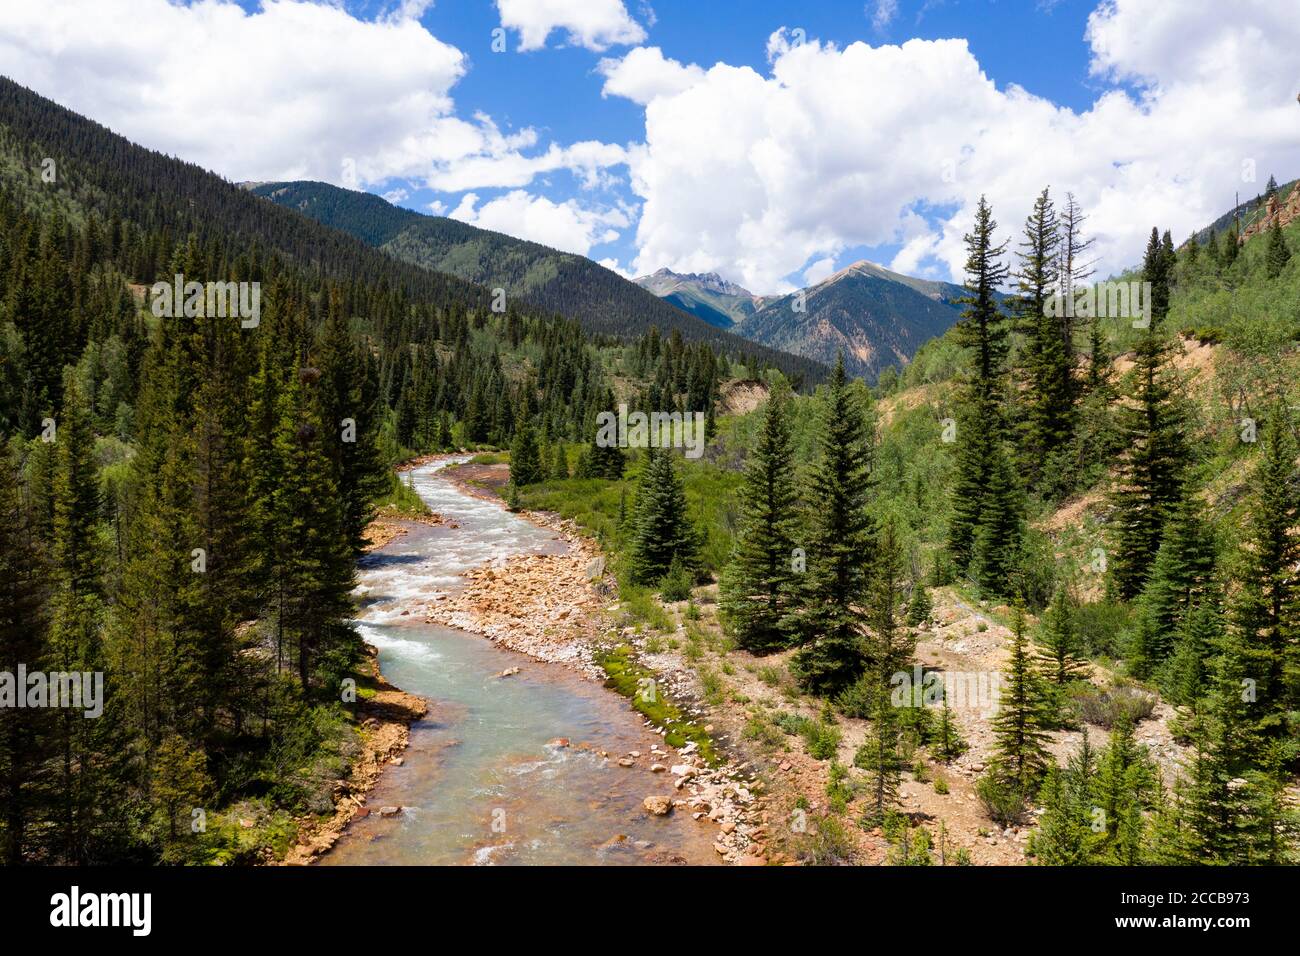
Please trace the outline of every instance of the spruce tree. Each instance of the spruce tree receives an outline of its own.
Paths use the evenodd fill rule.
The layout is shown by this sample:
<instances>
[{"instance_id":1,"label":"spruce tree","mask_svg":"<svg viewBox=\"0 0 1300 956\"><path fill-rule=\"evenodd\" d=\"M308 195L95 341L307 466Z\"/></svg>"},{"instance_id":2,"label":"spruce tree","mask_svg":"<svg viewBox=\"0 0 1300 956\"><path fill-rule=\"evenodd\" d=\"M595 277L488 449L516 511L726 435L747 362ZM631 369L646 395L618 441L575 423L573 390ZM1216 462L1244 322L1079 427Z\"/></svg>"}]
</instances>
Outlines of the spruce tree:
<instances>
[{"instance_id":1,"label":"spruce tree","mask_svg":"<svg viewBox=\"0 0 1300 956\"><path fill-rule=\"evenodd\" d=\"M1273 741L1287 734L1286 714L1297 700L1296 669L1300 661L1300 585L1295 576L1300 562L1300 539L1293 531L1300 523L1300 496L1294 480L1296 448L1281 404L1274 406L1265 429L1262 457L1251 478L1252 492L1247 544L1243 550L1237 577L1239 586L1232 615L1247 675L1255 681L1255 723L1259 731Z\"/></svg>"},{"instance_id":2,"label":"spruce tree","mask_svg":"<svg viewBox=\"0 0 1300 956\"><path fill-rule=\"evenodd\" d=\"M1016 593L1016 574L1020 564L1022 539L1024 530L1022 501L1010 460L1001 442L996 442L989 447L989 465L981 502L982 507L975 533L970 574L983 594L1007 597Z\"/></svg>"},{"instance_id":3,"label":"spruce tree","mask_svg":"<svg viewBox=\"0 0 1300 956\"><path fill-rule=\"evenodd\" d=\"M852 684L863 672L867 664L861 620L868 599L874 552L875 526L866 508L871 486L872 439L865 408L846 376L842 354L838 359L823 402L819 441L819 460L812 473L806 500L813 503L809 522L806 571L801 582L798 607L790 624L806 645L794 659L793 668L805 688L816 693L834 694Z\"/></svg>"},{"instance_id":4,"label":"spruce tree","mask_svg":"<svg viewBox=\"0 0 1300 956\"><path fill-rule=\"evenodd\" d=\"M1224 622L1217 595L1210 595L1186 610L1174 638L1173 650L1161 676L1161 690L1165 697L1174 704L1196 709L1206 692L1209 676L1208 662L1223 638Z\"/></svg>"},{"instance_id":5,"label":"spruce tree","mask_svg":"<svg viewBox=\"0 0 1300 956\"><path fill-rule=\"evenodd\" d=\"M99 487L93 455L93 437L89 414L75 376L68 373L63 381L53 489L54 505L52 556L53 597L48 656L44 662L47 671L94 673L105 671L102 634L104 620L103 557L99 533ZM79 711L63 707L54 714L52 734L58 769L55 852L64 861L81 865L94 859L102 841L111 839L114 818L123 806L111 798L120 752L120 740L116 737L110 685L104 684L104 715L89 720Z\"/></svg>"},{"instance_id":6,"label":"spruce tree","mask_svg":"<svg viewBox=\"0 0 1300 956\"><path fill-rule=\"evenodd\" d=\"M695 569L699 544L697 533L689 516L684 483L678 473L669 450L646 447L646 462L637 490L634 520L635 527L631 548L631 574L634 581L644 585L655 585L667 574L675 556L687 570Z\"/></svg>"},{"instance_id":7,"label":"spruce tree","mask_svg":"<svg viewBox=\"0 0 1300 956\"><path fill-rule=\"evenodd\" d=\"M1215 570L1216 550L1213 531L1200 515L1200 507L1195 496L1188 493L1174 505L1152 568L1137 602L1137 620L1130 643L1127 663L1130 674L1143 678L1156 674L1172 653L1175 637L1189 608L1202 600L1211 586Z\"/></svg>"},{"instance_id":8,"label":"spruce tree","mask_svg":"<svg viewBox=\"0 0 1300 956\"><path fill-rule=\"evenodd\" d=\"M1133 721L1127 714L1121 714L1112 728L1110 742L1100 757L1095 789L1097 804L1103 825L1100 850L1107 861L1116 865L1134 866L1140 862L1144 825L1143 812L1150 804L1154 790L1158 785L1155 767L1149 755L1135 742Z\"/></svg>"},{"instance_id":9,"label":"spruce tree","mask_svg":"<svg viewBox=\"0 0 1300 956\"><path fill-rule=\"evenodd\" d=\"M1152 321L1135 348L1135 366L1131 373L1130 400L1121 412L1121 432L1125 451L1119 462L1112 498L1115 513L1112 569L1120 596L1129 600L1138 594L1151 571L1169 516L1182 497L1185 463L1189 458L1185 434L1185 416L1170 380L1172 373L1168 359L1169 348L1159 330L1168 308L1168 269L1157 233L1153 228L1143 275L1151 284Z\"/></svg>"},{"instance_id":10,"label":"spruce tree","mask_svg":"<svg viewBox=\"0 0 1300 956\"><path fill-rule=\"evenodd\" d=\"M1060 322L1052 313L1051 303L1060 286L1058 257L1060 241L1056 213L1045 188L1038 198L1026 223L1016 276L1018 293L1011 301L1018 325L1026 340L1019 360L1025 387L1021 393L1024 412L1019 424L1020 461L1029 486L1056 494L1065 490L1063 482L1069 476L1062 467L1064 453L1071 443L1074 429L1074 388L1071 351L1063 338Z\"/></svg>"},{"instance_id":11,"label":"spruce tree","mask_svg":"<svg viewBox=\"0 0 1300 956\"><path fill-rule=\"evenodd\" d=\"M1073 604L1065 587L1059 586L1042 621L1041 642L1047 652L1045 656L1049 667L1049 678L1059 687L1078 674L1084 664L1079 656L1080 640L1075 625Z\"/></svg>"},{"instance_id":12,"label":"spruce tree","mask_svg":"<svg viewBox=\"0 0 1300 956\"><path fill-rule=\"evenodd\" d=\"M543 480L540 452L534 430L528 415L521 409L517 422L515 434L511 447L510 462L511 481L519 488Z\"/></svg>"},{"instance_id":13,"label":"spruce tree","mask_svg":"<svg viewBox=\"0 0 1300 956\"><path fill-rule=\"evenodd\" d=\"M1024 614L1017 608L1013 610L1011 655L999 689L998 711L993 719L994 743L994 773L1002 781L1024 795L1032 795L1051 761L1045 746L1049 736L1047 729L1053 722L1046 687L1025 634Z\"/></svg>"},{"instance_id":14,"label":"spruce tree","mask_svg":"<svg viewBox=\"0 0 1300 956\"><path fill-rule=\"evenodd\" d=\"M792 606L796 584L793 557L797 529L797 502L787 391L778 386L766 403L759 437L747 464L739 503L741 514L735 549L723 576L721 605L741 647L759 652L783 646L791 641L786 618Z\"/></svg>"},{"instance_id":15,"label":"spruce tree","mask_svg":"<svg viewBox=\"0 0 1300 956\"><path fill-rule=\"evenodd\" d=\"M19 477L7 457L0 455L0 671L16 674L19 663L33 668L46 658L46 644L48 584L44 550L34 534L31 519L22 499ZM43 709L0 708L0 862L8 866L20 865L33 848L32 828L39 823L42 809L50 796L43 785L42 765L48 756L48 714Z\"/></svg>"},{"instance_id":16,"label":"spruce tree","mask_svg":"<svg viewBox=\"0 0 1300 956\"><path fill-rule=\"evenodd\" d=\"M1070 758L1065 768L1051 767L1045 779L1039 797L1042 809L1037 828L1030 837L1028 849L1036 864L1051 866L1079 866L1094 863L1097 853L1098 836L1094 828L1096 801L1093 793L1097 774L1096 758L1085 726L1081 746Z\"/></svg>"},{"instance_id":17,"label":"spruce tree","mask_svg":"<svg viewBox=\"0 0 1300 956\"><path fill-rule=\"evenodd\" d=\"M1279 219L1275 217L1269 230L1268 241L1265 251L1265 270L1268 278L1277 278L1285 268L1290 260L1291 253Z\"/></svg>"},{"instance_id":18,"label":"spruce tree","mask_svg":"<svg viewBox=\"0 0 1300 956\"><path fill-rule=\"evenodd\" d=\"M973 232L965 236L967 252L964 310L957 324L957 341L969 351L972 367L958 418L956 477L953 488L953 508L949 526L948 547L959 570L967 571L973 555L978 529L985 514L984 499L992 471L997 467L996 444L1002 440L1005 427L1001 408L1007 341L1006 320L997 298L997 291L1008 275L1007 266L1000 261L1006 246L993 244L996 225L987 202L981 196Z\"/></svg>"},{"instance_id":19,"label":"spruce tree","mask_svg":"<svg viewBox=\"0 0 1300 956\"><path fill-rule=\"evenodd\" d=\"M883 823L887 815L898 807L898 790L904 765L900 750L900 737L899 716L887 693L876 693L871 726L865 741L855 752L854 765L866 772L868 805L863 821L872 827Z\"/></svg>"}]
</instances>

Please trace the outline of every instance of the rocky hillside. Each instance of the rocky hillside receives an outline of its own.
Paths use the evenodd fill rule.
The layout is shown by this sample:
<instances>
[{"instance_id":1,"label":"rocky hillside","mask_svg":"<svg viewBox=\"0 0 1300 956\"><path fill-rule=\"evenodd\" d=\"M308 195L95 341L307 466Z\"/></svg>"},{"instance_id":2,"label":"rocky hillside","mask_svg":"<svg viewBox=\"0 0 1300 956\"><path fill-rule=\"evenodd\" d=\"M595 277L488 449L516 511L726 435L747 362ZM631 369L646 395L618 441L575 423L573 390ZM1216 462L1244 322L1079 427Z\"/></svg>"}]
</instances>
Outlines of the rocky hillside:
<instances>
[{"instance_id":1,"label":"rocky hillside","mask_svg":"<svg viewBox=\"0 0 1300 956\"><path fill-rule=\"evenodd\" d=\"M957 301L964 293L960 286L905 276L863 260L840 271L808 289L767 302L739 325L735 331L759 343L825 362L834 362L837 352L844 351L848 371L873 381L887 365L905 366L923 343L946 332L958 319L961 307Z\"/></svg>"}]
</instances>

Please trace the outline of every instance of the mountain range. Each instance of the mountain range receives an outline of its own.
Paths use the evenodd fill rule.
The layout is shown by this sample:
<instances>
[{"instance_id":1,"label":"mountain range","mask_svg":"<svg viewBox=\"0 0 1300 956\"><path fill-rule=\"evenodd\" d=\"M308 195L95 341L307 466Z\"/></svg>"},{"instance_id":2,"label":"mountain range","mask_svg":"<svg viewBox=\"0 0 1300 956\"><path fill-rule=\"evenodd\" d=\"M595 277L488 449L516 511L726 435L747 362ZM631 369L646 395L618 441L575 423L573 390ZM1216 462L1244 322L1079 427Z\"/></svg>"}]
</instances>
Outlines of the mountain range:
<instances>
[{"instance_id":1,"label":"mountain range","mask_svg":"<svg viewBox=\"0 0 1300 956\"><path fill-rule=\"evenodd\" d=\"M750 340L829 364L843 351L848 372L873 380L888 365L905 365L924 342L945 332L960 316L963 288L955 284L904 276L863 259L804 289L787 295L757 296L715 274L680 274L664 269L636 280L639 285L712 324L728 329Z\"/></svg>"},{"instance_id":2,"label":"mountain range","mask_svg":"<svg viewBox=\"0 0 1300 956\"><path fill-rule=\"evenodd\" d=\"M643 334L651 325L666 333L677 332L688 342L703 342L732 355L750 354L810 384L821 379L827 370L818 363L791 353L783 353L720 328L675 307L614 272L586 258L444 217L427 215L399 207L375 195L311 181L242 183L251 193L353 237L404 262L490 289L501 288L536 307L578 320L589 333L621 337Z\"/></svg>"},{"instance_id":3,"label":"mountain range","mask_svg":"<svg viewBox=\"0 0 1300 956\"><path fill-rule=\"evenodd\" d=\"M904 276L863 260L803 291L804 312L794 311L796 294L759 296L716 274L679 274L665 269L632 281L586 258L444 217L427 215L395 205L375 195L311 181L243 183L250 192L348 234L407 263L490 288L504 288L536 306L574 318L594 333L618 336L643 333L649 325L735 353L750 352L768 362L816 380L842 349L849 372L873 380L887 365L904 365L925 341L947 330L959 316L961 286Z\"/></svg>"}]
</instances>

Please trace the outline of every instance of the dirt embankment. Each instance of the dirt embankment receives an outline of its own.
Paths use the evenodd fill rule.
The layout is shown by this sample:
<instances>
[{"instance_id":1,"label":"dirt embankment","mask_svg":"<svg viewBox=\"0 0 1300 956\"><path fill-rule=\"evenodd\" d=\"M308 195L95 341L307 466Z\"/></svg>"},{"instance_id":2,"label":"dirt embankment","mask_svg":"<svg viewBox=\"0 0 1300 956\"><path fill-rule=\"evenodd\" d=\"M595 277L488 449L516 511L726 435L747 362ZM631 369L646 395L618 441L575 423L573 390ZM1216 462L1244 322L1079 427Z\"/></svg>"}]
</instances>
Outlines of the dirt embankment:
<instances>
[{"instance_id":1,"label":"dirt embankment","mask_svg":"<svg viewBox=\"0 0 1300 956\"><path fill-rule=\"evenodd\" d=\"M397 689L381 675L377 661L377 649L367 644L367 658L362 667L362 677L358 681L357 724L361 748L347 779L337 781L333 795L334 813L325 819L312 817L302 822L297 842L280 862L284 865L300 865L309 863L333 846L351 819L368 814L366 795L375 784L386 766L400 763L409 738L410 725L428 712L428 702L423 698Z\"/></svg>"}]
</instances>

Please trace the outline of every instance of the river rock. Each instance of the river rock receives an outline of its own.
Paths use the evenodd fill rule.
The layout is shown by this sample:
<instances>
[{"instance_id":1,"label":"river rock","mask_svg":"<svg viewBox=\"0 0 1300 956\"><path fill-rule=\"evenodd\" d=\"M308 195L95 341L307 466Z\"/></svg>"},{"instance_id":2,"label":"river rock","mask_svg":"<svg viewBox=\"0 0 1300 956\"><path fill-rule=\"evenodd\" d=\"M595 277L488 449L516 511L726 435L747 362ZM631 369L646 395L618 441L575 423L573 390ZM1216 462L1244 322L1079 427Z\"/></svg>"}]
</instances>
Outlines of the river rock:
<instances>
[{"instance_id":1,"label":"river rock","mask_svg":"<svg viewBox=\"0 0 1300 956\"><path fill-rule=\"evenodd\" d=\"M386 818L395 816L401 813L402 808L397 806L385 806L380 808L379 812L380 816Z\"/></svg>"},{"instance_id":2,"label":"river rock","mask_svg":"<svg viewBox=\"0 0 1300 956\"><path fill-rule=\"evenodd\" d=\"M646 797L643 801L643 807L647 813L656 816L664 816L670 813L672 809L672 802L670 798L666 796L656 795Z\"/></svg>"}]
</instances>

